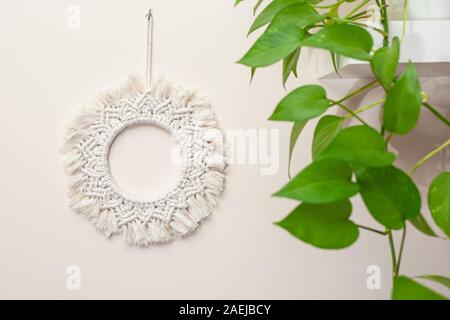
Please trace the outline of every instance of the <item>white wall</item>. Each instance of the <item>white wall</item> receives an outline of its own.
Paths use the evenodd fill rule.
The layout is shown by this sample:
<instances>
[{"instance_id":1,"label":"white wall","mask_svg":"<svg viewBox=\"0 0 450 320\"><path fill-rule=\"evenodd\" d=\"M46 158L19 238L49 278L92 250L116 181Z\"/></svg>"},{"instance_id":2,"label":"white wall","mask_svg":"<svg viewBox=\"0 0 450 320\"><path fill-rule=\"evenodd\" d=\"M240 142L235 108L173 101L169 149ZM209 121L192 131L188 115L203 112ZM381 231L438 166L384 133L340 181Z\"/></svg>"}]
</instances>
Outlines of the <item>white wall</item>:
<instances>
[{"instance_id":1,"label":"white wall","mask_svg":"<svg viewBox=\"0 0 450 320\"><path fill-rule=\"evenodd\" d=\"M387 239L363 231L354 247L340 251L322 251L300 242L272 224L283 217L295 206L295 202L269 196L287 181L286 169L289 125L266 121L277 101L286 93L280 84L280 66L258 71L253 84L249 87L249 71L235 62L252 43L244 37L251 22L250 2L234 9L232 0L137 0L133 1L81 0L17 0L0 2L0 102L2 114L0 129L0 212L1 218L0 245L0 298L139 298L166 299L265 298L269 299L334 298L378 299L389 297L390 260ZM233 165L229 167L226 191L218 209L199 231L190 237L172 244L141 249L129 247L121 237L108 241L98 234L87 220L68 210L65 193L67 180L58 151L65 122L76 110L78 105L96 91L123 81L131 73L143 73L145 57L145 13L150 6L155 11L155 67L157 72L212 97L216 112L224 129L251 128L280 129L280 169L276 175L262 176L257 165ZM427 239L410 228L403 263L404 273L412 275L433 273L450 275L450 253L448 241ZM294 170L303 167L310 159L310 147L313 123L306 128L294 157ZM289 82L291 88L302 83L316 82L314 71L321 64L329 62L324 58L308 60L307 51L301 69L301 79ZM382 269L382 289L371 291L366 288L366 268L374 263ZM66 288L66 269L70 264L82 267L81 290L72 292ZM81 30L68 30L66 8L72 3L81 7ZM359 199L355 199L354 221L364 224L379 227L367 214ZM331 96L341 95L352 86L352 82L326 83ZM131 153L139 151L147 159L165 157L166 153L157 154L126 145L122 147ZM118 172L124 173L131 158L115 154ZM135 132L133 136L143 144L146 136ZM139 182L131 179L127 182L139 186Z\"/></svg>"}]
</instances>

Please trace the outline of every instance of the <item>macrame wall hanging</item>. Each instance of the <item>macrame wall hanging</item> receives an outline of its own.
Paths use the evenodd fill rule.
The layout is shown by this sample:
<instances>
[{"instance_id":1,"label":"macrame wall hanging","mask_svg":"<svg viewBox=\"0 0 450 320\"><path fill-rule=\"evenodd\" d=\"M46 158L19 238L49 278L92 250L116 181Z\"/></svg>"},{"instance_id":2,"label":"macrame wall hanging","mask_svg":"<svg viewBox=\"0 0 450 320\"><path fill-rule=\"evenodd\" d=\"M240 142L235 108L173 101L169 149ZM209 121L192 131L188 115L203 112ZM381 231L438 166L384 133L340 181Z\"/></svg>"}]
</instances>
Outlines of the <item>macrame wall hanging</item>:
<instances>
[{"instance_id":1,"label":"macrame wall hanging","mask_svg":"<svg viewBox=\"0 0 450 320\"><path fill-rule=\"evenodd\" d=\"M147 62L145 82L137 77L132 77L119 88L97 94L70 123L67 129L63 149L66 171L72 178L69 188L69 205L77 212L86 215L101 233L108 237L118 233L123 233L130 244L144 246L173 240L184 236L197 229L201 221L209 216L216 205L224 187L225 175L224 138L222 133L217 127L215 116L207 99L181 87L173 85L161 78L153 84L152 79L153 17L150 10L147 16L148 21L147 40ZM111 145L119 134L128 128L141 124L157 126L167 131L181 150L182 163L180 176L175 187L155 200L142 201L128 194L118 186L111 174L108 159Z\"/></svg>"}]
</instances>

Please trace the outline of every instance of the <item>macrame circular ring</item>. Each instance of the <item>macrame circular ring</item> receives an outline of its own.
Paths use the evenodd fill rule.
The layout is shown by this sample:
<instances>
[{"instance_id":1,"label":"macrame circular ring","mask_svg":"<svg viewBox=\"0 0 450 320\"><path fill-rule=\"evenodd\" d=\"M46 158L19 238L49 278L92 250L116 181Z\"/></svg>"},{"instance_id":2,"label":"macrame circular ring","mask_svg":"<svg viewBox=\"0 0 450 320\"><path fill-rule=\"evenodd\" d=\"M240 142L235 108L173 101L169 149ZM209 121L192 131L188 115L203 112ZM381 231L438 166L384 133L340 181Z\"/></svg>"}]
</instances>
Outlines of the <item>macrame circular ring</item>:
<instances>
[{"instance_id":1,"label":"macrame circular ring","mask_svg":"<svg viewBox=\"0 0 450 320\"><path fill-rule=\"evenodd\" d=\"M131 77L121 88L99 94L83 108L82 112L72 120L67 129L63 150L65 157L65 169L72 179L69 189L69 204L76 212L87 215L101 233L108 237L116 233L123 232L128 242L133 245L145 245L170 241L184 236L197 229L201 221L210 215L224 187L225 178L224 173L225 168L224 139L222 132L217 128L217 123L210 105L206 99L188 90L170 85L167 81L161 79L147 91L142 81L136 77ZM138 124L145 124L158 126L169 132L181 149L182 163L179 178L174 188L153 200L141 200L129 195L116 184L110 173L108 159L110 147L117 135L127 128Z\"/></svg>"}]
</instances>

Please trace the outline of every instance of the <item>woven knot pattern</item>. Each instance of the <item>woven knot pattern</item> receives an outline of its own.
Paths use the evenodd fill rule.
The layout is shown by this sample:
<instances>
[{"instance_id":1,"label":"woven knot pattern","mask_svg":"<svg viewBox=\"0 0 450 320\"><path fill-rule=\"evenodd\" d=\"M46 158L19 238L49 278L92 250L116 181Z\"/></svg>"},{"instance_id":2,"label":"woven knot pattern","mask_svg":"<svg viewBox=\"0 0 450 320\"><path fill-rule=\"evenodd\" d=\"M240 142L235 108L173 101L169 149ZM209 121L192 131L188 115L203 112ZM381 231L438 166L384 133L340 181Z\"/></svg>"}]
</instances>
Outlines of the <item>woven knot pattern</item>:
<instances>
[{"instance_id":1,"label":"woven knot pattern","mask_svg":"<svg viewBox=\"0 0 450 320\"><path fill-rule=\"evenodd\" d=\"M64 148L66 172L73 178L69 190L70 206L79 213L86 214L102 233L109 237L113 234L123 232L131 245L145 245L168 241L184 236L196 229L201 221L209 216L224 188L224 177L225 163L223 133L217 128L215 117L208 102L194 93L179 87L173 87L162 79L148 92L144 92L142 81L132 78L120 89L100 94L87 105L68 127ZM152 200L138 199L128 194L116 184L110 173L108 159L110 148L116 137L127 128L141 124L154 125L166 130L180 147L182 160L179 178L173 189Z\"/></svg>"}]
</instances>

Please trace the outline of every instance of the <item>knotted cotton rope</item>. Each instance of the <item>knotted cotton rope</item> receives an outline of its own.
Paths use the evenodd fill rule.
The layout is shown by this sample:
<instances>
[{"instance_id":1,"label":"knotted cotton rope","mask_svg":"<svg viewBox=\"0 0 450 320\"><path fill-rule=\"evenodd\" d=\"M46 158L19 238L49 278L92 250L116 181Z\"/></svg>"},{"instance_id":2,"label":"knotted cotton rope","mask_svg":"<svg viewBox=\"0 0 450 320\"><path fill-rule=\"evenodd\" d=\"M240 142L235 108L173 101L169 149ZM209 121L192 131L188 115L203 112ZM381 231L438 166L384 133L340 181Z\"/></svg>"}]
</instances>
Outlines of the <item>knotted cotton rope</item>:
<instances>
[{"instance_id":1,"label":"knotted cotton rope","mask_svg":"<svg viewBox=\"0 0 450 320\"><path fill-rule=\"evenodd\" d=\"M130 77L128 81L119 88L100 93L88 103L70 123L66 131L63 150L66 171L71 178L68 195L70 207L79 213L84 214L92 221L100 232L109 237L117 233L123 233L130 244L144 246L155 243L170 241L184 236L197 229L201 221L210 215L224 188L225 174L224 136L218 128L215 116L207 99L181 87L172 85L163 79L159 79L154 85L151 84L152 16L149 12L148 20L147 65L146 80L142 81L137 77ZM182 158L182 167L177 184L173 189L154 200L145 200L137 199L123 191L116 183L110 173L108 158L111 145L119 134L128 128L139 124L154 125L166 130L180 147Z\"/></svg>"}]
</instances>

